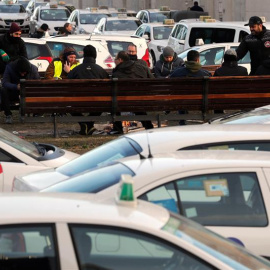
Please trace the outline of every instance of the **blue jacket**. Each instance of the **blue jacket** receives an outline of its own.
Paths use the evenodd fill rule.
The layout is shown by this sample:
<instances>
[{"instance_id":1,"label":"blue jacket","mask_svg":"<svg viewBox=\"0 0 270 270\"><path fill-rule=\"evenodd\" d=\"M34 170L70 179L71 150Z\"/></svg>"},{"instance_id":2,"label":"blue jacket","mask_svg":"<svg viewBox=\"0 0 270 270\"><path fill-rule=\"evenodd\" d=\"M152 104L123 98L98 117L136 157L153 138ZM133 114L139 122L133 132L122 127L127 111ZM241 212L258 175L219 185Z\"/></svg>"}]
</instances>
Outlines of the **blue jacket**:
<instances>
[{"instance_id":1,"label":"blue jacket","mask_svg":"<svg viewBox=\"0 0 270 270\"><path fill-rule=\"evenodd\" d=\"M12 62L7 65L5 71L3 75L2 82L2 86L7 89L16 90L17 90L17 85L20 84L20 79L40 79L39 73L38 72L38 68L29 62L30 66L30 72L24 77L21 76L18 69L17 64L17 63L19 59L16 60Z\"/></svg>"}]
</instances>

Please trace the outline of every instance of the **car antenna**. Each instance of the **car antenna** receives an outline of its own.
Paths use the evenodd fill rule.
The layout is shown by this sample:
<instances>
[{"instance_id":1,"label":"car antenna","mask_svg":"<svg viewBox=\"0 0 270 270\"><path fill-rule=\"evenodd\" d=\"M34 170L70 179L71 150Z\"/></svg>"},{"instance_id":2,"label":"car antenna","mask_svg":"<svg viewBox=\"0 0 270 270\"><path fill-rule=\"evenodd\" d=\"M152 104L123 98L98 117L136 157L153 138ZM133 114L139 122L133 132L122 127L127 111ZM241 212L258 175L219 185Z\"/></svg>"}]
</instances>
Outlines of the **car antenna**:
<instances>
[{"instance_id":1,"label":"car antenna","mask_svg":"<svg viewBox=\"0 0 270 270\"><path fill-rule=\"evenodd\" d=\"M149 151L148 158L153 158L153 154L152 156L150 146L148 132L146 131L147 138L148 150Z\"/></svg>"},{"instance_id":2,"label":"car antenna","mask_svg":"<svg viewBox=\"0 0 270 270\"><path fill-rule=\"evenodd\" d=\"M140 160L145 159L147 158L141 154L138 150L138 148L137 150L135 146L134 148L134 145L127 139L128 142L135 151L136 153L137 151L138 156L139 154Z\"/></svg>"}]
</instances>

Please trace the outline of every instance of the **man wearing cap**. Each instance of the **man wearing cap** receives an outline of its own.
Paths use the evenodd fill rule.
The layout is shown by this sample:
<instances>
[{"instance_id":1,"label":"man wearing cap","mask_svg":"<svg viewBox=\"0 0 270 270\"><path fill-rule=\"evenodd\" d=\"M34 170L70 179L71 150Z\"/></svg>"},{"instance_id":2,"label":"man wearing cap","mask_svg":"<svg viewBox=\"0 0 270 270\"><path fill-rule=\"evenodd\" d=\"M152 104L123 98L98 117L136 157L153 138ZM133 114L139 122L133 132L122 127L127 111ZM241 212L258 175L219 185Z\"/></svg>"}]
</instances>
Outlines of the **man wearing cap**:
<instances>
[{"instance_id":1,"label":"man wearing cap","mask_svg":"<svg viewBox=\"0 0 270 270\"><path fill-rule=\"evenodd\" d=\"M160 56L160 60L157 61L155 66L154 69L155 77L159 78L163 77L167 77L176 69L180 67L184 64L184 62L182 58L178 58L177 54L174 51L171 47L168 46L163 49L163 53Z\"/></svg>"},{"instance_id":2,"label":"man wearing cap","mask_svg":"<svg viewBox=\"0 0 270 270\"><path fill-rule=\"evenodd\" d=\"M2 100L2 108L4 111L6 118L5 122L8 124L12 124L12 113L10 109L10 105L11 101L18 101L20 93L20 79L29 79L33 80L34 79L38 80L40 77L38 72L38 68L32 64L24 57L20 57L12 62L8 64L3 75L2 82L1 96Z\"/></svg>"},{"instance_id":3,"label":"man wearing cap","mask_svg":"<svg viewBox=\"0 0 270 270\"><path fill-rule=\"evenodd\" d=\"M248 74L246 67L238 66L237 60L237 56L236 51L232 49L229 49L225 52L224 57L224 61L222 64L222 66L215 71L214 76L247 76Z\"/></svg>"},{"instance_id":4,"label":"man wearing cap","mask_svg":"<svg viewBox=\"0 0 270 270\"><path fill-rule=\"evenodd\" d=\"M44 37L49 33L46 31L50 30L49 26L46 24L42 24L40 28L35 31L36 32L29 37L34 38L42 38Z\"/></svg>"},{"instance_id":5,"label":"man wearing cap","mask_svg":"<svg viewBox=\"0 0 270 270\"><path fill-rule=\"evenodd\" d=\"M64 49L63 53L60 54L59 58L54 59L49 65L45 73L45 79L51 79L49 80L58 79L67 79L67 76L70 71L71 70L80 64L76 59L76 53L74 49L75 48L68 47Z\"/></svg>"},{"instance_id":6,"label":"man wearing cap","mask_svg":"<svg viewBox=\"0 0 270 270\"><path fill-rule=\"evenodd\" d=\"M0 37L0 56L1 54L0 61L0 74L3 74L6 66L8 62L16 60L19 56L24 56L22 57L28 58L25 44L23 40L21 38L21 30L20 26L13 22L10 27L10 31L6 33Z\"/></svg>"},{"instance_id":7,"label":"man wearing cap","mask_svg":"<svg viewBox=\"0 0 270 270\"><path fill-rule=\"evenodd\" d=\"M248 51L250 52L251 64L251 70L250 75L255 75L257 68L261 65L263 61L269 58L270 54L270 31L266 29L263 25L262 19L258 16L254 16L249 19L249 22L244 25L250 27L251 34L247 35L242 41L237 49L236 49L238 60L244 57Z\"/></svg>"}]
</instances>

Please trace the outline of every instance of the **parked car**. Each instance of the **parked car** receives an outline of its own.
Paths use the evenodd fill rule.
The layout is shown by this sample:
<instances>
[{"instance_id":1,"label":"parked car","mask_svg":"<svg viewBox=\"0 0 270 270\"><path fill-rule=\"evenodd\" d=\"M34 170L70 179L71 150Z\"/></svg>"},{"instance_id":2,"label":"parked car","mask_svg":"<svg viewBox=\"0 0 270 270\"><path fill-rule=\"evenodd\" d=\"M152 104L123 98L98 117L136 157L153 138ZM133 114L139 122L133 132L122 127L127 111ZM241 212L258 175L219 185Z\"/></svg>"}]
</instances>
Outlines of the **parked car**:
<instances>
[{"instance_id":1,"label":"parked car","mask_svg":"<svg viewBox=\"0 0 270 270\"><path fill-rule=\"evenodd\" d=\"M40 39L28 38L23 38L26 48L29 61L34 65L38 67L38 70L40 74L42 74L46 71L48 66L53 59L51 51L45 40Z\"/></svg>"},{"instance_id":2,"label":"parked car","mask_svg":"<svg viewBox=\"0 0 270 270\"><path fill-rule=\"evenodd\" d=\"M13 191L38 191L59 182L64 181L76 175L88 170L101 166L114 160L132 156L133 158L142 159L149 157L157 153L166 153L185 150L198 150L203 149L207 150L217 149L266 151L270 151L270 127L266 126L261 126L259 130L256 125L196 125L181 126L156 129L128 134L92 150L72 161L55 169L50 169L45 171L30 174L18 175L14 178Z\"/></svg>"},{"instance_id":3,"label":"parked car","mask_svg":"<svg viewBox=\"0 0 270 270\"><path fill-rule=\"evenodd\" d=\"M97 24L93 31L93 33L100 35L125 35L129 36L133 34L137 28L141 25L141 21L139 20L135 17L129 17L125 14L124 13L121 17L119 13L119 17L113 17L101 18Z\"/></svg>"},{"instance_id":4,"label":"parked car","mask_svg":"<svg viewBox=\"0 0 270 270\"><path fill-rule=\"evenodd\" d=\"M138 18L143 23L152 23L163 22L165 18L166 19L170 19L170 8L165 6L164 6L159 9L147 9L138 11L136 18Z\"/></svg>"},{"instance_id":5,"label":"parked car","mask_svg":"<svg viewBox=\"0 0 270 270\"><path fill-rule=\"evenodd\" d=\"M215 44L210 44L198 46L194 46L188 49L187 49L177 56L181 58L185 61L187 61L187 55L190 50L195 50L199 52L200 54L200 64L203 66L221 66L224 60L224 55L227 49L232 49L236 50L240 43L217 43ZM250 70L250 53L248 52L245 56L245 57L238 61L239 65L244 67L247 68L249 74Z\"/></svg>"},{"instance_id":6,"label":"parked car","mask_svg":"<svg viewBox=\"0 0 270 270\"><path fill-rule=\"evenodd\" d=\"M20 173L27 173L31 172L61 165L79 156L78 154L65 150L59 148L55 146L50 144L38 143L34 142L32 143L28 142L9 132L1 128L0 129L0 191L11 191L13 179L15 174Z\"/></svg>"},{"instance_id":7,"label":"parked car","mask_svg":"<svg viewBox=\"0 0 270 270\"><path fill-rule=\"evenodd\" d=\"M212 119L207 123L212 124L269 124L270 122L270 105L265 106L256 108L253 110L243 111L239 111L231 113L225 114L224 116Z\"/></svg>"},{"instance_id":8,"label":"parked car","mask_svg":"<svg viewBox=\"0 0 270 270\"><path fill-rule=\"evenodd\" d=\"M234 239L256 254L270 259L270 246L269 238L270 226L268 221L270 213L270 179L269 175L270 169L270 153L255 151L196 150L192 151L182 151L166 154L157 154L145 159L138 159L126 158L96 169L85 172L47 188L42 192L83 192L96 193L103 198L114 195L122 174L129 174L133 177L135 197L164 206L173 212L183 215L201 224L223 236Z\"/></svg>"},{"instance_id":9,"label":"parked car","mask_svg":"<svg viewBox=\"0 0 270 270\"><path fill-rule=\"evenodd\" d=\"M5 32L9 31L11 23L16 22L20 27L23 32L27 32L29 31L29 27L30 17L23 6L24 5L18 4L8 4L5 2L0 2L0 30L1 32Z\"/></svg>"},{"instance_id":10,"label":"parked car","mask_svg":"<svg viewBox=\"0 0 270 270\"><path fill-rule=\"evenodd\" d=\"M32 15L36 7L40 6L44 6L48 4L47 3L45 0L30 0L26 7L26 11L30 14L28 15Z\"/></svg>"},{"instance_id":11,"label":"parked car","mask_svg":"<svg viewBox=\"0 0 270 270\"><path fill-rule=\"evenodd\" d=\"M208 270L212 269L229 270L262 270L270 270L270 265L268 261L258 257L247 250L207 230L201 226L183 217L171 213L165 209L139 200L136 206L130 207L121 201L118 205L114 199L99 202L89 196L80 196L80 194L33 194L5 194L0 197L0 203L5 206L0 208L0 241L1 253L4 259L0 260L0 269L17 269L19 264L21 269L35 269L44 270L55 269L59 270L72 269L91 269L132 270L139 269L143 270L156 269L195 269Z\"/></svg>"},{"instance_id":12,"label":"parked car","mask_svg":"<svg viewBox=\"0 0 270 270\"><path fill-rule=\"evenodd\" d=\"M65 23L68 19L70 15L70 9L64 6L59 5L52 3L47 3L47 5L41 6L36 7L30 19L30 34L32 34L44 23L48 25L50 29L48 32L51 35L55 35L59 32L59 27L63 27Z\"/></svg>"},{"instance_id":13,"label":"parked car","mask_svg":"<svg viewBox=\"0 0 270 270\"><path fill-rule=\"evenodd\" d=\"M168 38L172 30L173 26L173 24L159 23L145 23L138 27L134 34L136 36L145 38L147 42L153 61L154 64L158 61L163 51L163 48L167 46Z\"/></svg>"}]
</instances>

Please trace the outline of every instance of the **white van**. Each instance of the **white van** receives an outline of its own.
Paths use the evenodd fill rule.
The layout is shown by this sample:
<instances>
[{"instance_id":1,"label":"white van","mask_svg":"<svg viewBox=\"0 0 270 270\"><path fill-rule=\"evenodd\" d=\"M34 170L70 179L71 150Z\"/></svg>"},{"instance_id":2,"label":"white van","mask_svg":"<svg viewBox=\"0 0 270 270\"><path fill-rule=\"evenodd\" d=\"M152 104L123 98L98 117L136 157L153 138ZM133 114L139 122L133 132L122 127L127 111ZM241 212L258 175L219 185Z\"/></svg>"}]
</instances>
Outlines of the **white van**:
<instances>
[{"instance_id":1,"label":"white van","mask_svg":"<svg viewBox=\"0 0 270 270\"><path fill-rule=\"evenodd\" d=\"M213 22L191 21L185 20L187 21L181 21L176 24L175 25L169 37L168 42L168 46L172 47L175 51L178 54L187 49L191 47L195 46L196 39L203 39L204 44L221 43L234 42L241 42L244 37L250 33L249 26L244 26L245 22Z\"/></svg>"}]
</instances>

